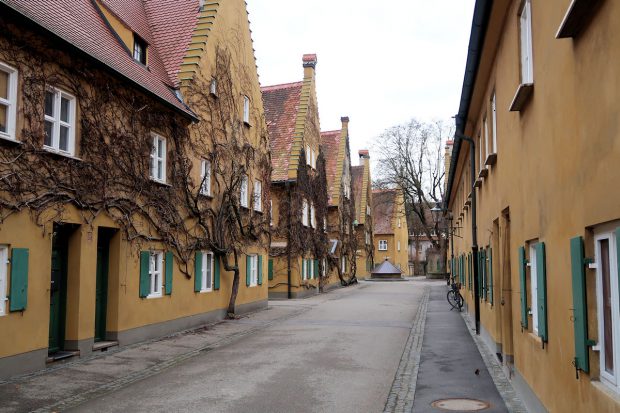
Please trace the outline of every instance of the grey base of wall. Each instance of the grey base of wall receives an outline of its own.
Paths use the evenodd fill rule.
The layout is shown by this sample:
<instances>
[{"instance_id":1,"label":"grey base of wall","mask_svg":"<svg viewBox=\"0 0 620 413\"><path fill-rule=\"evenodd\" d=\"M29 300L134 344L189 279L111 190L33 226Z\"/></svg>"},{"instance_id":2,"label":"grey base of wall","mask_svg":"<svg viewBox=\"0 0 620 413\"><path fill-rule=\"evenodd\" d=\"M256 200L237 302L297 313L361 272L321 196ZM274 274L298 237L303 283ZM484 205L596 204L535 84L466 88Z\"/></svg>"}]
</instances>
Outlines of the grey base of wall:
<instances>
[{"instance_id":1,"label":"grey base of wall","mask_svg":"<svg viewBox=\"0 0 620 413\"><path fill-rule=\"evenodd\" d=\"M46 367L46 361L48 354L48 349L45 348L21 354L0 358L0 380L4 380L16 375L24 374L43 369Z\"/></svg>"},{"instance_id":2,"label":"grey base of wall","mask_svg":"<svg viewBox=\"0 0 620 413\"><path fill-rule=\"evenodd\" d=\"M301 290L297 292L293 291L291 295L292 295L292 299L296 299L307 298L318 294L318 289L314 288L307 289ZM269 292L269 300L284 300L288 299L288 292Z\"/></svg>"},{"instance_id":3,"label":"grey base of wall","mask_svg":"<svg viewBox=\"0 0 620 413\"><path fill-rule=\"evenodd\" d=\"M194 328L221 320L226 317L226 309L222 309L196 315L140 327L119 332L110 332L106 334L108 339L118 341L120 345L128 345L151 339L162 337L176 332ZM0 358L0 380L5 380L11 377L44 369L48 355L48 348L42 349L7 357ZM65 342L65 348L69 350L79 350L82 357L91 354L94 342L93 338L81 340L69 340ZM240 305L236 309L237 314L245 314L268 308L268 299Z\"/></svg>"},{"instance_id":4,"label":"grey base of wall","mask_svg":"<svg viewBox=\"0 0 620 413\"><path fill-rule=\"evenodd\" d=\"M91 354L94 343L94 338L88 338L90 339L78 340L66 340L64 346L65 350L76 350L80 352L80 356L83 357Z\"/></svg>"}]
</instances>

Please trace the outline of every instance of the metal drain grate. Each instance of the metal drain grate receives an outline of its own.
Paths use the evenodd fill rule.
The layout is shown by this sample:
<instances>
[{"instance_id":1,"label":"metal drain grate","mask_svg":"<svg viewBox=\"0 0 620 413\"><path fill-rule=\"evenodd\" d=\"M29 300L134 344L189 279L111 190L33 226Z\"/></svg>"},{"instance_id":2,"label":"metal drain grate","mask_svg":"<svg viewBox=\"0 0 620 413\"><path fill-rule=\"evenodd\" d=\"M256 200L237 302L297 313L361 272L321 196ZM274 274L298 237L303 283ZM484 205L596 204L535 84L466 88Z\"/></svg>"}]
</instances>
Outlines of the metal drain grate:
<instances>
[{"instance_id":1,"label":"metal drain grate","mask_svg":"<svg viewBox=\"0 0 620 413\"><path fill-rule=\"evenodd\" d=\"M486 409L490 407L490 403L479 400L462 398L455 398L453 399L443 399L435 401L431 404L432 407L448 411L472 412L481 411Z\"/></svg>"}]
</instances>

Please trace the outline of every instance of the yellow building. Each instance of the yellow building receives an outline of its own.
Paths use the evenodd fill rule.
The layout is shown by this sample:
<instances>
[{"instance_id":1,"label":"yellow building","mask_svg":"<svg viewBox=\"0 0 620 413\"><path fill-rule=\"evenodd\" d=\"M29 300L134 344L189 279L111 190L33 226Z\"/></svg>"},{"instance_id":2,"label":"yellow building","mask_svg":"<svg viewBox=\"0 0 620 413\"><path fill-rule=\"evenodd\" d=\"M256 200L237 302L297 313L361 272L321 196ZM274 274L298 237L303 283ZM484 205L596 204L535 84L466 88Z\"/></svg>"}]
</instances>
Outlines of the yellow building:
<instances>
[{"instance_id":1,"label":"yellow building","mask_svg":"<svg viewBox=\"0 0 620 413\"><path fill-rule=\"evenodd\" d=\"M355 201L355 207L356 215L354 223L357 240L356 263L356 277L359 279L364 279L370 276L370 272L374 266L373 229L371 208L372 202L372 180L370 170L370 158L368 150L360 150L359 155L360 165L351 167L351 176L353 197Z\"/></svg>"},{"instance_id":2,"label":"yellow building","mask_svg":"<svg viewBox=\"0 0 620 413\"><path fill-rule=\"evenodd\" d=\"M620 208L614 185L620 178L620 139L618 135L618 65L620 61L620 3L611 1L595 2L560 0L476 1L467 65L448 180L447 205L461 229L454 241L453 272L463 284L468 313L479 320L479 331L493 354L497 354L512 383L532 412L619 412L620 408L620 303L618 272L620 236Z\"/></svg>"},{"instance_id":3,"label":"yellow building","mask_svg":"<svg viewBox=\"0 0 620 413\"><path fill-rule=\"evenodd\" d=\"M54 8L34 2L7 1L0 3L0 147L0 214L0 379L45 367L46 363L70 356L84 356L111 345L125 345L221 319L231 309L239 313L267 307L267 283L262 280L267 271L268 209L268 184L268 142L245 2L238 0L216 3L152 1L127 2L56 0ZM257 162L238 162L233 172L227 166L238 147L252 147ZM230 229L230 209L237 211L242 228L255 228L255 242L240 236L241 228ZM223 135L216 132L222 124L239 133ZM230 304L231 295L236 295L236 306Z\"/></svg>"},{"instance_id":4,"label":"yellow building","mask_svg":"<svg viewBox=\"0 0 620 413\"><path fill-rule=\"evenodd\" d=\"M317 59L315 54L305 54L302 59L304 78L300 82L263 87L262 92L271 146L271 234L271 244L268 275L270 299L299 298L318 293L321 283L324 279L327 254L327 229L325 225L327 214L327 194L324 156L320 151L320 128L318 106L316 95L315 74Z\"/></svg>"},{"instance_id":5,"label":"yellow building","mask_svg":"<svg viewBox=\"0 0 620 413\"><path fill-rule=\"evenodd\" d=\"M325 281L325 288L340 285L346 285L355 280L356 266L355 254L357 249L357 239L354 232L355 206L352 194L351 161L350 157L348 123L349 125L349 117L341 117L342 126L340 130L328 131L321 132L321 152L325 157L325 167L327 180L328 200L327 229L329 240L329 247L327 265L327 277Z\"/></svg>"},{"instance_id":6,"label":"yellow building","mask_svg":"<svg viewBox=\"0 0 620 413\"><path fill-rule=\"evenodd\" d=\"M397 189L388 189L384 190L373 190L372 197L372 212L374 248L374 262L375 266L386 260L390 261L391 263L402 271L404 275L408 275L408 230L405 209L404 197L401 190Z\"/></svg>"}]
</instances>

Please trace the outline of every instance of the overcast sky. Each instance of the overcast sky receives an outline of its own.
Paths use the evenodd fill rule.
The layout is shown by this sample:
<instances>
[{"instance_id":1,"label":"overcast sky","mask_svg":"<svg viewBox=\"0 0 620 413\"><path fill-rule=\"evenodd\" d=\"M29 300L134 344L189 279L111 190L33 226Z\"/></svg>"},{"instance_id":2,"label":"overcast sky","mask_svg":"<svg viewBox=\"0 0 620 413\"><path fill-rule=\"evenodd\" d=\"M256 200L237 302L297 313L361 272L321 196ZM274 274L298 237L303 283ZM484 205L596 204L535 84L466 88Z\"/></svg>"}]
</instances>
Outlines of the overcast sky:
<instances>
[{"instance_id":1,"label":"overcast sky","mask_svg":"<svg viewBox=\"0 0 620 413\"><path fill-rule=\"evenodd\" d=\"M350 116L351 152L354 166L357 164L357 150L371 147L380 133L391 126L405 122L414 117L424 120L440 118L449 120L458 110L473 10L474 0L342 0L320 1L282 0L247 0L260 79L262 86L299 81L303 78L302 57L303 53L316 53L318 57L317 72L317 92L321 127L322 131L340 129L340 116Z\"/></svg>"}]
</instances>

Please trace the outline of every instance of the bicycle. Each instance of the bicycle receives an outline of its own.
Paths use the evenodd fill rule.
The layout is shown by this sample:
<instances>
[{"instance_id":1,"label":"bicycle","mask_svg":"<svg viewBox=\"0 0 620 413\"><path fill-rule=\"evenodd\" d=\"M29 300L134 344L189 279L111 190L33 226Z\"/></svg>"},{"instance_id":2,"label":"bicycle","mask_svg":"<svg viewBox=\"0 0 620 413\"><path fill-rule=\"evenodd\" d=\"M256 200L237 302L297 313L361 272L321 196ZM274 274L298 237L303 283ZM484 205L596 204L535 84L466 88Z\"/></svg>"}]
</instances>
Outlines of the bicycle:
<instances>
[{"instance_id":1,"label":"bicycle","mask_svg":"<svg viewBox=\"0 0 620 413\"><path fill-rule=\"evenodd\" d=\"M447 301L449 302L453 309L461 310L464 304L464 299L460 292L461 287L460 283L452 282L451 287L447 294Z\"/></svg>"}]
</instances>

